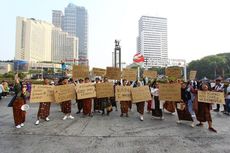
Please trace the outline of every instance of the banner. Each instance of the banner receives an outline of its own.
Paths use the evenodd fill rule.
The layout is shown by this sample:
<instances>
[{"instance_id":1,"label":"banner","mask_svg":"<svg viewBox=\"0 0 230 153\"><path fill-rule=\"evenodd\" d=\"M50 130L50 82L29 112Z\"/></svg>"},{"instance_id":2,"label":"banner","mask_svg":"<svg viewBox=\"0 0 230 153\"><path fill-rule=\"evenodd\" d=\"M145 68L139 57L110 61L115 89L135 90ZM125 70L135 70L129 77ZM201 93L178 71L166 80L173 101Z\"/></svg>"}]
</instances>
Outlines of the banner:
<instances>
[{"instance_id":1,"label":"banner","mask_svg":"<svg viewBox=\"0 0 230 153\"><path fill-rule=\"evenodd\" d=\"M169 77L175 77L177 79L181 78L181 68L179 67L168 67L170 68L166 68L165 71L165 75Z\"/></svg>"},{"instance_id":2,"label":"banner","mask_svg":"<svg viewBox=\"0 0 230 153\"><path fill-rule=\"evenodd\" d=\"M77 93L77 98L78 100L83 99L91 98L96 97L96 94L95 85L91 83L84 83L82 84L77 84L75 87L75 89Z\"/></svg>"},{"instance_id":3,"label":"banner","mask_svg":"<svg viewBox=\"0 0 230 153\"><path fill-rule=\"evenodd\" d=\"M114 97L114 87L112 82L108 82L104 83L97 83L96 86L96 97L99 98Z\"/></svg>"},{"instance_id":4,"label":"banner","mask_svg":"<svg viewBox=\"0 0 230 153\"><path fill-rule=\"evenodd\" d=\"M122 72L122 79L125 79L129 81L136 81L137 71L136 69L130 69L124 68Z\"/></svg>"},{"instance_id":5,"label":"banner","mask_svg":"<svg viewBox=\"0 0 230 153\"><path fill-rule=\"evenodd\" d=\"M119 68L111 67L107 67L106 72L106 77L109 79L116 80L120 80L121 78L121 72Z\"/></svg>"},{"instance_id":6,"label":"banner","mask_svg":"<svg viewBox=\"0 0 230 153\"><path fill-rule=\"evenodd\" d=\"M195 80L196 78L197 71L190 71L189 78L189 80Z\"/></svg>"},{"instance_id":7,"label":"banner","mask_svg":"<svg viewBox=\"0 0 230 153\"><path fill-rule=\"evenodd\" d=\"M134 88L131 89L132 99L132 103L136 103L150 100L152 99L151 96L149 86L142 86Z\"/></svg>"},{"instance_id":8,"label":"banner","mask_svg":"<svg viewBox=\"0 0 230 153\"><path fill-rule=\"evenodd\" d=\"M94 76L101 76L101 77L105 76L106 72L106 70L101 68L93 68L92 71Z\"/></svg>"},{"instance_id":9,"label":"banner","mask_svg":"<svg viewBox=\"0 0 230 153\"><path fill-rule=\"evenodd\" d=\"M115 91L115 97L116 101L131 101L132 100L131 93L131 88L133 87L127 86L116 86Z\"/></svg>"},{"instance_id":10,"label":"banner","mask_svg":"<svg viewBox=\"0 0 230 153\"><path fill-rule=\"evenodd\" d=\"M177 83L170 84L168 83L166 84L159 84L159 99L165 101L181 101L181 85Z\"/></svg>"},{"instance_id":11,"label":"banner","mask_svg":"<svg viewBox=\"0 0 230 153\"><path fill-rule=\"evenodd\" d=\"M77 79L83 79L87 77L89 77L89 67L84 65L73 65L72 70L72 77L74 80Z\"/></svg>"},{"instance_id":12,"label":"banner","mask_svg":"<svg viewBox=\"0 0 230 153\"><path fill-rule=\"evenodd\" d=\"M144 69L143 77L146 77L154 79L157 78L157 71L145 70Z\"/></svg>"},{"instance_id":13,"label":"banner","mask_svg":"<svg viewBox=\"0 0 230 153\"><path fill-rule=\"evenodd\" d=\"M54 96L54 86L48 85L32 85L31 90L30 99L30 103L34 103L47 102L53 102L55 101Z\"/></svg>"},{"instance_id":14,"label":"banner","mask_svg":"<svg viewBox=\"0 0 230 153\"><path fill-rule=\"evenodd\" d=\"M54 91L55 102L56 101L58 103L74 99L76 99L76 95L75 86L72 84L66 84L68 85L63 85L55 86Z\"/></svg>"},{"instance_id":15,"label":"banner","mask_svg":"<svg viewBox=\"0 0 230 153\"><path fill-rule=\"evenodd\" d=\"M199 102L210 103L225 104L225 101L224 92L220 92L208 91L202 91L198 90L198 100Z\"/></svg>"}]
</instances>

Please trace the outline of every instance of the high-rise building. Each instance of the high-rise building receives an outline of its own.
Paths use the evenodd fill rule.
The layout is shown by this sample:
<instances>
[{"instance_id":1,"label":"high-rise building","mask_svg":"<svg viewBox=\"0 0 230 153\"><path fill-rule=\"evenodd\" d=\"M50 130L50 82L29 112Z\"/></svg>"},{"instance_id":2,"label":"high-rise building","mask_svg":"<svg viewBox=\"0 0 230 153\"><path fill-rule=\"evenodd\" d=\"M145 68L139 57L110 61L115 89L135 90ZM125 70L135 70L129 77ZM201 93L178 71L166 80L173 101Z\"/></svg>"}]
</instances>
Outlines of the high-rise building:
<instances>
[{"instance_id":1,"label":"high-rise building","mask_svg":"<svg viewBox=\"0 0 230 153\"><path fill-rule=\"evenodd\" d=\"M70 35L75 36L79 38L79 50L78 55L79 63L82 64L87 64L88 58L88 15L87 11L84 7L80 7L71 3L65 8L64 15L62 18L62 23L61 21L62 26L61 26L63 31L68 32ZM60 12L58 11L52 11L55 12ZM53 18L55 18L54 15ZM53 24L55 25L54 22ZM60 17L59 18L60 20Z\"/></svg>"},{"instance_id":2,"label":"high-rise building","mask_svg":"<svg viewBox=\"0 0 230 153\"><path fill-rule=\"evenodd\" d=\"M59 10L53 10L52 13L52 24L56 27L62 28L63 16L63 12Z\"/></svg>"},{"instance_id":3,"label":"high-rise building","mask_svg":"<svg viewBox=\"0 0 230 153\"><path fill-rule=\"evenodd\" d=\"M144 66L148 68L150 68L154 66L164 66L167 62L168 58L167 31L167 20L166 18L156 17L146 16L142 16L139 21L139 35L137 38L137 52L142 54L145 58Z\"/></svg>"},{"instance_id":4,"label":"high-rise building","mask_svg":"<svg viewBox=\"0 0 230 153\"><path fill-rule=\"evenodd\" d=\"M52 33L52 51L51 53L52 57L52 61L59 62L63 60L63 61L68 60L72 60L77 59L77 52L75 51L78 51L78 38L74 36L70 36L67 32L63 32L61 29L56 27L57 28L53 28Z\"/></svg>"},{"instance_id":5,"label":"high-rise building","mask_svg":"<svg viewBox=\"0 0 230 153\"><path fill-rule=\"evenodd\" d=\"M37 61L51 61L51 38L53 25L45 21L37 20L30 18L30 19L22 17L17 17L16 22L16 41L15 54L15 58L16 60Z\"/></svg>"}]
</instances>

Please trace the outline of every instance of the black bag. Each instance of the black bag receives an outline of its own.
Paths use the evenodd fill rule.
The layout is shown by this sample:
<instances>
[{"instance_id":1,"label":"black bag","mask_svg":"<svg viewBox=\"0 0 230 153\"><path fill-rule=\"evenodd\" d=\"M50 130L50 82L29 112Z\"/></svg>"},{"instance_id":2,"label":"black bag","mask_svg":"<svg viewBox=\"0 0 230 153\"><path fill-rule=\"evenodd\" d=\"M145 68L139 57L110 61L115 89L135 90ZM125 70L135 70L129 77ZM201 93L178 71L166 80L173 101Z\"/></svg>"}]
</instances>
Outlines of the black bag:
<instances>
[{"instance_id":1,"label":"black bag","mask_svg":"<svg viewBox=\"0 0 230 153\"><path fill-rule=\"evenodd\" d=\"M13 97L10 102L9 101L8 107L12 107L14 102L17 97L17 95L13 96Z\"/></svg>"}]
</instances>

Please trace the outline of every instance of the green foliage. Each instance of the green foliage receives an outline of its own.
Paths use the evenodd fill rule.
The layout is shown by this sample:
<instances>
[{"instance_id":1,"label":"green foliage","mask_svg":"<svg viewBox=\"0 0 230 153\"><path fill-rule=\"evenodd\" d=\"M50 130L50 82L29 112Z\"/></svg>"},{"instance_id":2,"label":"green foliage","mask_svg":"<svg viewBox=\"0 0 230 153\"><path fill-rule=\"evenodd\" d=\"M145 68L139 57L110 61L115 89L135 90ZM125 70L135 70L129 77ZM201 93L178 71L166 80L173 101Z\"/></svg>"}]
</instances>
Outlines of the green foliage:
<instances>
[{"instance_id":1,"label":"green foliage","mask_svg":"<svg viewBox=\"0 0 230 153\"><path fill-rule=\"evenodd\" d=\"M229 77L230 71L230 53L221 53L223 54L212 55L204 57L203 58L199 60L195 60L191 61L188 65L188 72L191 70L196 70L197 72L197 79L202 79L200 78L206 77L210 79L214 79L218 77L218 76Z\"/></svg>"}]
</instances>

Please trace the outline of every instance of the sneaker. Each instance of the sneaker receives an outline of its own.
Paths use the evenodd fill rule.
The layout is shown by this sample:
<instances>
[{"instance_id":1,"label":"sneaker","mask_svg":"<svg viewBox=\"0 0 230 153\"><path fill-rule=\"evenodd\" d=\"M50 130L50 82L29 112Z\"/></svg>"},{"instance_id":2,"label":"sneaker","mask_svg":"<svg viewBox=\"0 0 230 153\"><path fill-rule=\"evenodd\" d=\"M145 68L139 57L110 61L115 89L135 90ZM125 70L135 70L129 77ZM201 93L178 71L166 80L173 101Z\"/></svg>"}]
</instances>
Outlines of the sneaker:
<instances>
[{"instance_id":1,"label":"sneaker","mask_svg":"<svg viewBox=\"0 0 230 153\"><path fill-rule=\"evenodd\" d=\"M21 128L21 125L17 125L16 127L17 129Z\"/></svg>"},{"instance_id":2,"label":"sneaker","mask_svg":"<svg viewBox=\"0 0 230 153\"><path fill-rule=\"evenodd\" d=\"M182 122L179 120L178 119L177 124L180 124Z\"/></svg>"},{"instance_id":3,"label":"sneaker","mask_svg":"<svg viewBox=\"0 0 230 153\"><path fill-rule=\"evenodd\" d=\"M23 127L24 125L24 123L21 123L20 126Z\"/></svg>"},{"instance_id":4,"label":"sneaker","mask_svg":"<svg viewBox=\"0 0 230 153\"><path fill-rule=\"evenodd\" d=\"M35 123L35 125L39 125L40 121L38 119Z\"/></svg>"},{"instance_id":5,"label":"sneaker","mask_svg":"<svg viewBox=\"0 0 230 153\"><path fill-rule=\"evenodd\" d=\"M68 117L66 114L63 118L63 120L66 120Z\"/></svg>"},{"instance_id":6,"label":"sneaker","mask_svg":"<svg viewBox=\"0 0 230 153\"><path fill-rule=\"evenodd\" d=\"M162 117L160 117L161 120L165 120L164 119L163 115Z\"/></svg>"},{"instance_id":7,"label":"sneaker","mask_svg":"<svg viewBox=\"0 0 230 153\"><path fill-rule=\"evenodd\" d=\"M195 127L195 123L193 121L191 124L192 129L193 128Z\"/></svg>"},{"instance_id":8,"label":"sneaker","mask_svg":"<svg viewBox=\"0 0 230 153\"><path fill-rule=\"evenodd\" d=\"M140 120L143 121L144 120L143 116L140 116Z\"/></svg>"},{"instance_id":9,"label":"sneaker","mask_svg":"<svg viewBox=\"0 0 230 153\"><path fill-rule=\"evenodd\" d=\"M44 119L47 121L51 120L47 117Z\"/></svg>"},{"instance_id":10,"label":"sneaker","mask_svg":"<svg viewBox=\"0 0 230 153\"><path fill-rule=\"evenodd\" d=\"M75 118L71 115L69 115L68 117L69 119L73 119Z\"/></svg>"}]
</instances>

